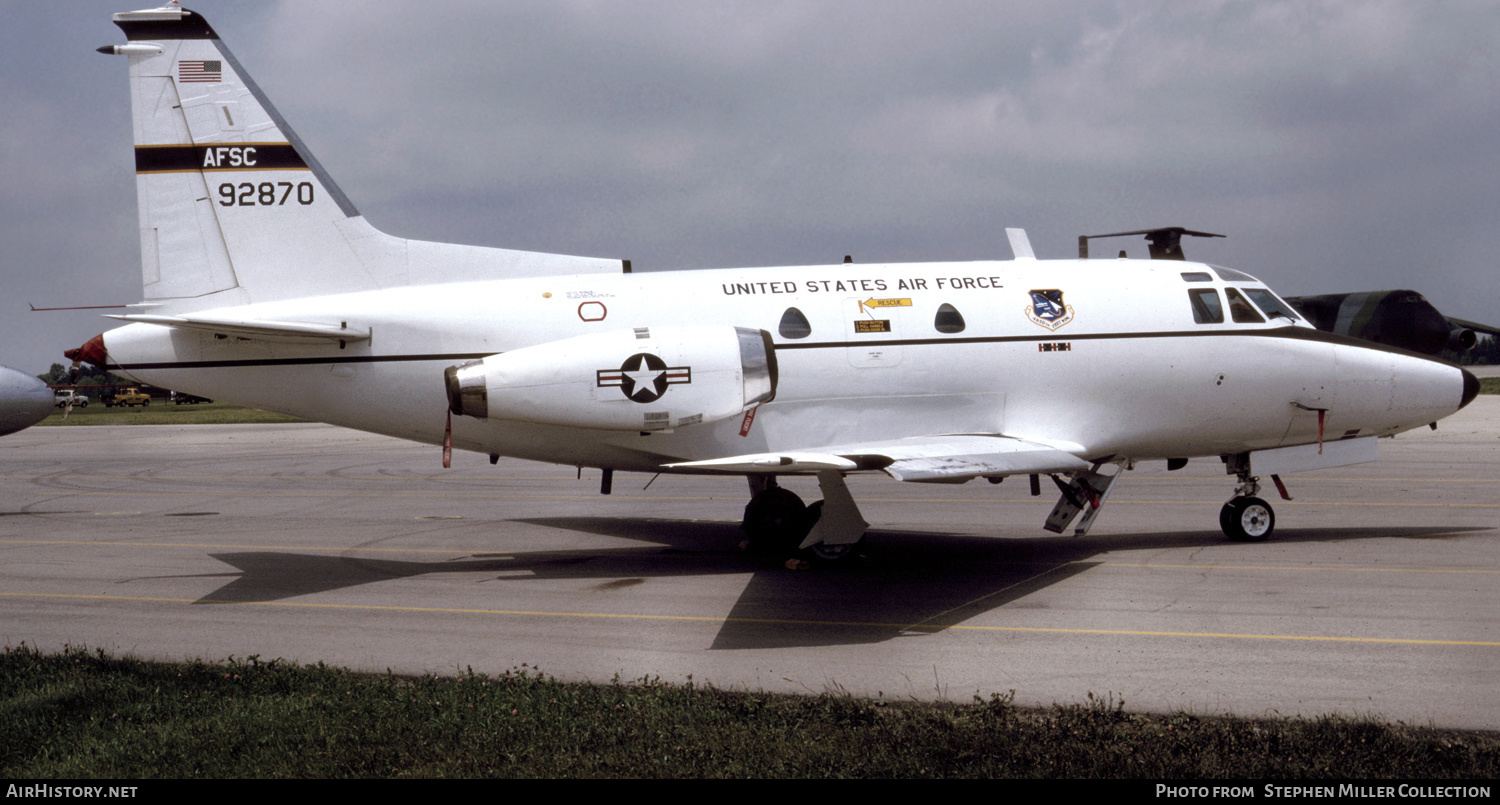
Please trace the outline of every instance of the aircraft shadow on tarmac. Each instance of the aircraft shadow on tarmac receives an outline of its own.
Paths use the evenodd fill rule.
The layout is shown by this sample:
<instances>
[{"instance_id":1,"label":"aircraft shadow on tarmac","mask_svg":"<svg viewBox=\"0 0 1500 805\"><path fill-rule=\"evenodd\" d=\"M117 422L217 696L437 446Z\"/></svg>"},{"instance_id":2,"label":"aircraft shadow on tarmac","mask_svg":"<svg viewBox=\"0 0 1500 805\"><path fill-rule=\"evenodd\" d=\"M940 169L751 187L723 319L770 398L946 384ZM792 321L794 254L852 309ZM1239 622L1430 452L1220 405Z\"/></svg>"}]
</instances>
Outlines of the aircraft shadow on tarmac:
<instances>
[{"instance_id":1,"label":"aircraft shadow on tarmac","mask_svg":"<svg viewBox=\"0 0 1500 805\"><path fill-rule=\"evenodd\" d=\"M196 602L202 604L276 601L389 580L441 574L497 574L496 581L519 585L533 579L594 581L593 590L617 590L668 577L749 574L749 579L716 636L712 649L731 649L860 644L930 634L1014 602L1104 563L1100 556L1113 552L1227 545L1219 532L1201 531L1013 539L903 530L872 530L863 541L860 555L839 566L797 573L786 570L777 559L739 551L740 531L735 523L641 518L563 517L519 521L560 529L647 541L654 544L616 548L484 554L444 561L405 561L273 551L218 553L211 556L237 569L228 583ZM1268 545L1380 538L1449 539L1488 528L1409 527L1285 529ZM1247 560L1263 545L1245 544L1233 546Z\"/></svg>"}]
</instances>

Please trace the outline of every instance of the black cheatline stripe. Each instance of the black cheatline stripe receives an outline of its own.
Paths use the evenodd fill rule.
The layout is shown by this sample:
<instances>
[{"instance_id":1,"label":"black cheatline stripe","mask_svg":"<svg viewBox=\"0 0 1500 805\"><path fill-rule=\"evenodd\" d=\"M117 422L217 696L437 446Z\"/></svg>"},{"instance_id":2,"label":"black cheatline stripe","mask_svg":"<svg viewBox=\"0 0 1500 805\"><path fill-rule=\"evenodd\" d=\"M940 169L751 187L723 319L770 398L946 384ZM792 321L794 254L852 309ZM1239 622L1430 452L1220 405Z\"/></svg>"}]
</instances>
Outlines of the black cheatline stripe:
<instances>
[{"instance_id":1,"label":"black cheatline stripe","mask_svg":"<svg viewBox=\"0 0 1500 805\"><path fill-rule=\"evenodd\" d=\"M825 349L873 346L910 346L956 344L1005 343L1140 339L1220 337L1261 337L1308 341L1355 347L1412 357L1446 365L1451 365L1440 358L1380 343L1305 327L1283 327L1270 329L1166 331L1119 333L1054 333L1020 336L982 336L955 338L882 339L797 343L792 342L775 344L776 350Z\"/></svg>"},{"instance_id":2,"label":"black cheatline stripe","mask_svg":"<svg viewBox=\"0 0 1500 805\"><path fill-rule=\"evenodd\" d=\"M296 169L309 170L308 166L290 143L224 143L203 145L137 146L135 150L136 173L199 171L239 171Z\"/></svg>"},{"instance_id":3,"label":"black cheatline stripe","mask_svg":"<svg viewBox=\"0 0 1500 805\"><path fill-rule=\"evenodd\" d=\"M1378 343L1308 328L1287 327L1261 330L1159 331L1137 333L1050 334L1036 335L795 343L775 344L775 351L845 348L871 346L900 346L1071 341L1217 337L1262 337L1309 341L1356 347L1407 356L1445 365L1452 365L1438 358ZM476 360L500 353L470 353L261 359L112 364L107 369L213 368L435 361Z\"/></svg>"}]
</instances>

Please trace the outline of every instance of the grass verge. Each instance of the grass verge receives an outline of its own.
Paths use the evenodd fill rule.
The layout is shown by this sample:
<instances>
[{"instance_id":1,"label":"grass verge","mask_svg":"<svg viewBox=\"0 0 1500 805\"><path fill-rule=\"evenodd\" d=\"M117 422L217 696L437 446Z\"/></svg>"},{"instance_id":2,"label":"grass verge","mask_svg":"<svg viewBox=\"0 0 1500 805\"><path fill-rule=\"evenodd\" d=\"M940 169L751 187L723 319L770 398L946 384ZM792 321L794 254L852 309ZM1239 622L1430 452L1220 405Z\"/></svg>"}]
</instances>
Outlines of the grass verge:
<instances>
[{"instance_id":1,"label":"grass verge","mask_svg":"<svg viewBox=\"0 0 1500 805\"><path fill-rule=\"evenodd\" d=\"M1484 378L1480 378L1480 392L1486 394L1500 394L1500 377L1488 377Z\"/></svg>"},{"instance_id":2,"label":"grass verge","mask_svg":"<svg viewBox=\"0 0 1500 805\"><path fill-rule=\"evenodd\" d=\"M78 650L46 655L23 645L0 654L0 774L10 778L469 777L825 778L830 777L1243 778L1494 778L1500 775L1500 735L1394 726L1360 718L1251 719L1132 714L1111 698L1037 710L1018 708L1007 694L965 705L890 703L834 694L805 697L736 692L650 680L602 685L564 684L525 666L495 676L467 673L454 678L360 675L344 669L260 661L172 664L125 659Z\"/></svg>"},{"instance_id":3,"label":"grass verge","mask_svg":"<svg viewBox=\"0 0 1500 805\"><path fill-rule=\"evenodd\" d=\"M247 407L218 402L183 405L177 405L153 399L153 404L145 407L108 407L96 402L86 407L76 407L64 418L62 409L58 410L41 422L39 426L144 425L241 424L276 423L296 423L305 421L298 418Z\"/></svg>"}]
</instances>

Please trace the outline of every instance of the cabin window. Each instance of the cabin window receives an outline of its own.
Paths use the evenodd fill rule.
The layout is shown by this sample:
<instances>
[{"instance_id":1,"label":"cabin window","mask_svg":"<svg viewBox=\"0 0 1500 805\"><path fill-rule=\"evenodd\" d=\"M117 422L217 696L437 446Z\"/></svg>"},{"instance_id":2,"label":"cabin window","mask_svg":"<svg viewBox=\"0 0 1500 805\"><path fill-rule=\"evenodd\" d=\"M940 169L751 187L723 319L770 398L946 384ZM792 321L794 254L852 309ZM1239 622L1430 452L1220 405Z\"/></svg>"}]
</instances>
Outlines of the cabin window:
<instances>
[{"instance_id":1,"label":"cabin window","mask_svg":"<svg viewBox=\"0 0 1500 805\"><path fill-rule=\"evenodd\" d=\"M1298 317L1291 307L1285 303L1268 290L1255 288L1245 288L1244 292L1269 318L1274 319L1280 317L1284 317L1293 322L1297 321Z\"/></svg>"},{"instance_id":2,"label":"cabin window","mask_svg":"<svg viewBox=\"0 0 1500 805\"><path fill-rule=\"evenodd\" d=\"M1190 289L1188 293L1194 317L1194 321L1199 324L1212 323L1216 324L1224 322L1223 308L1217 291L1212 288L1203 288L1199 289Z\"/></svg>"},{"instance_id":3,"label":"cabin window","mask_svg":"<svg viewBox=\"0 0 1500 805\"><path fill-rule=\"evenodd\" d=\"M1181 272L1182 279L1187 282L1208 282L1212 281L1212 276L1206 272Z\"/></svg>"},{"instance_id":4,"label":"cabin window","mask_svg":"<svg viewBox=\"0 0 1500 805\"><path fill-rule=\"evenodd\" d=\"M783 313L777 330L781 336L788 339L802 339L810 335L812 331L811 325L803 313L797 307L790 307Z\"/></svg>"},{"instance_id":5,"label":"cabin window","mask_svg":"<svg viewBox=\"0 0 1500 805\"><path fill-rule=\"evenodd\" d=\"M934 321L934 327L939 332L947 334L954 334L964 331L966 324L960 312L951 304L945 303L938 308Z\"/></svg>"},{"instance_id":6,"label":"cabin window","mask_svg":"<svg viewBox=\"0 0 1500 805\"><path fill-rule=\"evenodd\" d=\"M1264 323L1265 319L1261 315L1244 297L1239 291L1233 288L1226 288L1225 290L1232 320L1237 323Z\"/></svg>"}]
</instances>

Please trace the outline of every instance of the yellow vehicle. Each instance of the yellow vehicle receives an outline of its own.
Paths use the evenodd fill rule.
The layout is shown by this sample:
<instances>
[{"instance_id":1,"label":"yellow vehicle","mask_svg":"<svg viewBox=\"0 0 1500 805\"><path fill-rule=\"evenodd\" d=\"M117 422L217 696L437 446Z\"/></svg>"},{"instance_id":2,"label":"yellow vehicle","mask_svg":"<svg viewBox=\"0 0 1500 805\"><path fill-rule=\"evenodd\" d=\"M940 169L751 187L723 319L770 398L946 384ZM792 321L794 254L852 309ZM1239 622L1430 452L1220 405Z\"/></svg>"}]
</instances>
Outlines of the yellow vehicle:
<instances>
[{"instance_id":1,"label":"yellow vehicle","mask_svg":"<svg viewBox=\"0 0 1500 805\"><path fill-rule=\"evenodd\" d=\"M130 387L117 392L112 399L106 400L106 406L132 406L137 405L148 406L151 398L136 387Z\"/></svg>"}]
</instances>

